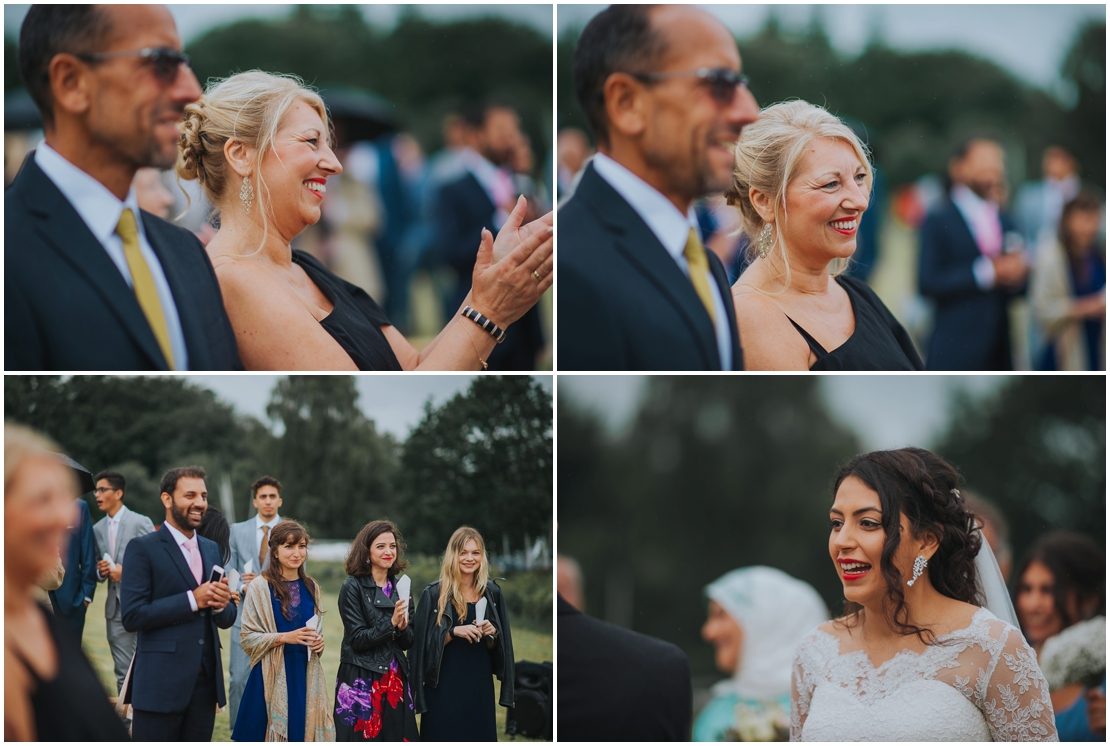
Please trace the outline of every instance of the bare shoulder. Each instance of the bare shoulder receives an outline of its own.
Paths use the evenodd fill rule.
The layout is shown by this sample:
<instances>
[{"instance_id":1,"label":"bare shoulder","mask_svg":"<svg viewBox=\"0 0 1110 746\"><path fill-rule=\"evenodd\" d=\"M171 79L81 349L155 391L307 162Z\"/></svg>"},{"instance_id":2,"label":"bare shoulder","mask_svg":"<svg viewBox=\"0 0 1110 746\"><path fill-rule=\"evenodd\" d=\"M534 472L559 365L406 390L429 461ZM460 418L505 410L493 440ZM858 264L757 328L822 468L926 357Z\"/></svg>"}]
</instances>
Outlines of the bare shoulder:
<instances>
[{"instance_id":1,"label":"bare shoulder","mask_svg":"<svg viewBox=\"0 0 1110 746\"><path fill-rule=\"evenodd\" d=\"M810 351L807 344L790 322L786 314L773 297L747 284L737 284L732 290L734 306L747 370L808 370L810 363Z\"/></svg>"}]
</instances>

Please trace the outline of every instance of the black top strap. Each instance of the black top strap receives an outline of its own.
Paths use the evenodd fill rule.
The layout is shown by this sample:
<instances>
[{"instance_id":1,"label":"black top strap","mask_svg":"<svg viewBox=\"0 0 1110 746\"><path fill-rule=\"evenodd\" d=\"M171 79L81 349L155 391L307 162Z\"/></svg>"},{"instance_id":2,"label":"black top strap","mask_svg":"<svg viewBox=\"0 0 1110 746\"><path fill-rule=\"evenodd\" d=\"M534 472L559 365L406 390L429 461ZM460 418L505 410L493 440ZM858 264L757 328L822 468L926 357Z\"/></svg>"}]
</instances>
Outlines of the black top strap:
<instances>
[{"instance_id":1,"label":"black top strap","mask_svg":"<svg viewBox=\"0 0 1110 746\"><path fill-rule=\"evenodd\" d=\"M787 318L805 340L819 360L829 354L812 336L792 319L788 315Z\"/></svg>"}]
</instances>

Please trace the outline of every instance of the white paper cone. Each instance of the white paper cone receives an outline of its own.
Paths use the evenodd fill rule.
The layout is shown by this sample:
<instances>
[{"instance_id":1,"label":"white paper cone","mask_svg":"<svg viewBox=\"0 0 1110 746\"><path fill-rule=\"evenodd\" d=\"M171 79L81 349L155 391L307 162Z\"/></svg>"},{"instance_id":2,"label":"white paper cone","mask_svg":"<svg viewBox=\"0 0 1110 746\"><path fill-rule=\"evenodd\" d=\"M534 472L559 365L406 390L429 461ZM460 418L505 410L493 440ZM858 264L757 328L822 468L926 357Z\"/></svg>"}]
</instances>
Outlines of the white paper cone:
<instances>
[{"instance_id":1,"label":"white paper cone","mask_svg":"<svg viewBox=\"0 0 1110 746\"><path fill-rule=\"evenodd\" d=\"M228 572L229 588L232 592L240 592L241 588L241 574L233 568Z\"/></svg>"},{"instance_id":2,"label":"white paper cone","mask_svg":"<svg viewBox=\"0 0 1110 746\"><path fill-rule=\"evenodd\" d=\"M397 581L396 587L398 594L399 601L406 601L409 599L411 586L411 579L406 575L402 575ZM410 609L406 608L405 613L406 623L409 619Z\"/></svg>"},{"instance_id":3,"label":"white paper cone","mask_svg":"<svg viewBox=\"0 0 1110 746\"><path fill-rule=\"evenodd\" d=\"M479 624L485 620L485 613L487 605L487 600L484 596L475 603L476 624Z\"/></svg>"},{"instance_id":4,"label":"white paper cone","mask_svg":"<svg viewBox=\"0 0 1110 746\"><path fill-rule=\"evenodd\" d=\"M113 570L116 566L111 557L109 553L104 553L101 560L108 562L110 566Z\"/></svg>"},{"instance_id":5,"label":"white paper cone","mask_svg":"<svg viewBox=\"0 0 1110 746\"><path fill-rule=\"evenodd\" d=\"M244 567L244 574L254 574L254 564L253 559L248 559Z\"/></svg>"}]
</instances>

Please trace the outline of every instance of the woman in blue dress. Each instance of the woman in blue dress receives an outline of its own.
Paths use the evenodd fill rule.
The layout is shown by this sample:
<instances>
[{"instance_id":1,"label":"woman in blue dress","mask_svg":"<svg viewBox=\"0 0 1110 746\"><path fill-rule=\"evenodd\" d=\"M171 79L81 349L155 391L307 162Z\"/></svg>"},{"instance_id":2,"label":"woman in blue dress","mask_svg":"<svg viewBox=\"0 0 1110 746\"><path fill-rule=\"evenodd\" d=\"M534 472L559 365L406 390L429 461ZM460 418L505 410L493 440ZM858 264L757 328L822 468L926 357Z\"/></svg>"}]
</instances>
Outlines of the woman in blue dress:
<instances>
[{"instance_id":1,"label":"woman in blue dress","mask_svg":"<svg viewBox=\"0 0 1110 746\"><path fill-rule=\"evenodd\" d=\"M420 737L426 741L497 741L493 676L501 680L500 705L514 707L514 660L508 613L501 590L489 577L489 564L482 537L475 529L463 526L453 533L444 556L440 579L432 583L423 591L416 615L416 640L412 657L416 711L422 714Z\"/></svg>"},{"instance_id":2,"label":"woman in blue dress","mask_svg":"<svg viewBox=\"0 0 1110 746\"><path fill-rule=\"evenodd\" d=\"M301 525L293 521L282 521L271 531L269 539L270 562L265 570L245 589L242 607L243 617L241 639L242 648L251 660L251 668L232 735L234 741L330 741L336 738L320 657L325 646L315 621L321 616L319 585L304 572L309 536Z\"/></svg>"}]
</instances>

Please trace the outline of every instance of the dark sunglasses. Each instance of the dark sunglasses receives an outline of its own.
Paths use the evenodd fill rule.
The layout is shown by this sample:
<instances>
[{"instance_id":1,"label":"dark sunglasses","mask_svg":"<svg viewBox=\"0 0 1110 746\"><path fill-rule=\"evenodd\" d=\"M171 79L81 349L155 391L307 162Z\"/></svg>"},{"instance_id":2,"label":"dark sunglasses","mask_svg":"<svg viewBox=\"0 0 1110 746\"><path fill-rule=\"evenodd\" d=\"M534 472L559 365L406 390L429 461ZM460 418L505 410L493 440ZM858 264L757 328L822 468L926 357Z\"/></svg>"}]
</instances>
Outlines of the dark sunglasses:
<instances>
[{"instance_id":1,"label":"dark sunglasses","mask_svg":"<svg viewBox=\"0 0 1110 746\"><path fill-rule=\"evenodd\" d=\"M153 67L155 75L164 83L172 83L176 78L180 65L191 66L191 57L167 46L129 51L94 53L75 53L74 56L86 62L95 63L111 59L126 57L140 57L146 59Z\"/></svg>"},{"instance_id":2,"label":"dark sunglasses","mask_svg":"<svg viewBox=\"0 0 1110 746\"><path fill-rule=\"evenodd\" d=\"M691 77L698 78L710 86L710 93L715 100L722 105L730 105L734 100L737 90L741 87L750 90L748 77L733 70L725 68L701 68L691 71L675 71L652 73L632 73L633 77L648 83L652 83L676 78Z\"/></svg>"}]
</instances>

